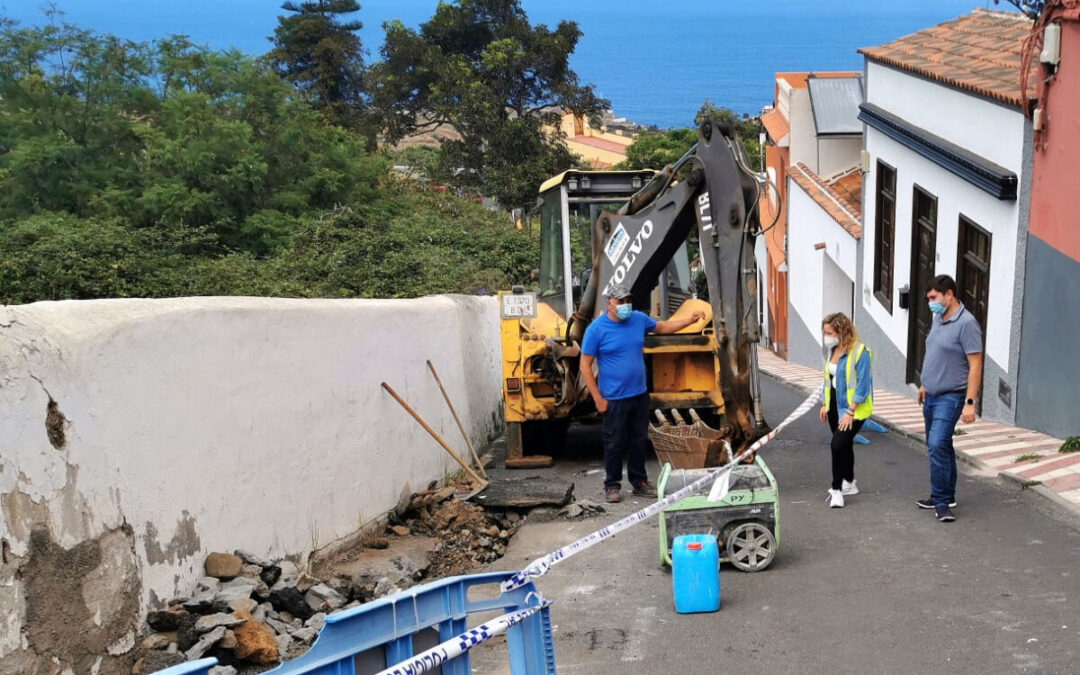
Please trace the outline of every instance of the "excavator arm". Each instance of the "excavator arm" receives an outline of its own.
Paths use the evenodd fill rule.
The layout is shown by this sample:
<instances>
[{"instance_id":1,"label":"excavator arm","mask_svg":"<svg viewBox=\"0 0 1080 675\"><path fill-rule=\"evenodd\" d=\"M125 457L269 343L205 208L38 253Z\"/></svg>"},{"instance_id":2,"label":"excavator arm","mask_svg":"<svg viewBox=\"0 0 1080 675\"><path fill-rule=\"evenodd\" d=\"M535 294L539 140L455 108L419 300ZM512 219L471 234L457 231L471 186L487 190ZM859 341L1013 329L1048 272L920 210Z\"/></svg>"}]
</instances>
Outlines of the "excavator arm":
<instances>
[{"instance_id":1,"label":"excavator arm","mask_svg":"<svg viewBox=\"0 0 1080 675\"><path fill-rule=\"evenodd\" d=\"M700 126L698 143L676 164L662 171L617 213L603 212L596 222L595 241L603 242L593 262L592 273L567 334L571 341L579 344L587 324L603 310L605 293L613 283L629 288L634 306L647 307L649 296L663 270L694 227L701 247L701 262L708 286L719 364L719 376L727 423L731 426L736 447L751 441L764 432L757 383L756 345L760 335L757 313L757 274L754 253L758 185L749 168L741 145L733 132L707 120Z\"/></svg>"}]
</instances>

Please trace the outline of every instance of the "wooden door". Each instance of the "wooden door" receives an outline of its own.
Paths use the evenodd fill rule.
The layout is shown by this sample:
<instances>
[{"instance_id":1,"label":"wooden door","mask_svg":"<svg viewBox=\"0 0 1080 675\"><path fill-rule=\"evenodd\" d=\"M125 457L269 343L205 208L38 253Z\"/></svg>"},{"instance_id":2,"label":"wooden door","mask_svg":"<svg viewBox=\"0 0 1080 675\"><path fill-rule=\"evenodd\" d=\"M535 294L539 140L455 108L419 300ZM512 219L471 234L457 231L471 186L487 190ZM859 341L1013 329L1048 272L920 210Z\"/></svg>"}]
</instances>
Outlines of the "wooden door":
<instances>
[{"instance_id":1,"label":"wooden door","mask_svg":"<svg viewBox=\"0 0 1080 675\"><path fill-rule=\"evenodd\" d=\"M981 327L984 343L987 332L987 322L989 299L989 283L992 235L964 216L960 216L957 270L957 283L960 300L968 311L975 317ZM982 386L979 393L978 411L981 415Z\"/></svg>"},{"instance_id":2,"label":"wooden door","mask_svg":"<svg viewBox=\"0 0 1080 675\"><path fill-rule=\"evenodd\" d=\"M959 240L957 270L957 284L961 302L977 319L985 337L987 323L991 248L992 238L991 234L963 216L960 216Z\"/></svg>"},{"instance_id":3,"label":"wooden door","mask_svg":"<svg viewBox=\"0 0 1080 675\"><path fill-rule=\"evenodd\" d=\"M909 314L909 337L907 367L907 381L921 386L921 371L925 350L925 341L931 327L933 315L929 310L925 297L927 286L935 274L937 199L915 185L913 193L912 224L912 258L910 283L911 303Z\"/></svg>"}]
</instances>

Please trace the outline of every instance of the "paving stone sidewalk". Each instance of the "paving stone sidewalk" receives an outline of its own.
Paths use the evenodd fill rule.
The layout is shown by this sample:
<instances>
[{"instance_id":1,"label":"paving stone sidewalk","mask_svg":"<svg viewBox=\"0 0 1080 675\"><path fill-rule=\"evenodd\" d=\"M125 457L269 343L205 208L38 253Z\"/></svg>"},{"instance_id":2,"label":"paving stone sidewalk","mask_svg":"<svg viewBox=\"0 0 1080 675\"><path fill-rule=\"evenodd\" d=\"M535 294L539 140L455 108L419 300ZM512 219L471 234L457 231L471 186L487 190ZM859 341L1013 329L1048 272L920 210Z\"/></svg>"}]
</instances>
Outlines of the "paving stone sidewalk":
<instances>
[{"instance_id":1,"label":"paving stone sidewalk","mask_svg":"<svg viewBox=\"0 0 1080 675\"><path fill-rule=\"evenodd\" d=\"M1054 500L1080 512L1080 453L1059 453L1063 441L1042 433L978 419L974 423L957 425L963 433L955 437L954 444L958 454L976 466L996 472L1002 477L1037 490ZM873 420L925 443L922 409L914 398L875 388ZM759 366L762 372L809 392L820 387L823 375L818 370L786 361L764 349L758 351Z\"/></svg>"}]
</instances>

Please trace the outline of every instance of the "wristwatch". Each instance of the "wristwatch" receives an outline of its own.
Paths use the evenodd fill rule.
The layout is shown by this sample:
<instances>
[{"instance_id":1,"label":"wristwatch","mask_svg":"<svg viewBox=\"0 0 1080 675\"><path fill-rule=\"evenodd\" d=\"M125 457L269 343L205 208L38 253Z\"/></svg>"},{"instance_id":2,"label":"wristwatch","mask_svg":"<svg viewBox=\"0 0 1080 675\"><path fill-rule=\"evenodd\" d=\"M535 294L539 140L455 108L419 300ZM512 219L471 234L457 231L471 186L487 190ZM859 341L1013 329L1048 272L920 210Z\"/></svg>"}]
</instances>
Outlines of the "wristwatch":
<instances>
[{"instance_id":1,"label":"wristwatch","mask_svg":"<svg viewBox=\"0 0 1080 675\"><path fill-rule=\"evenodd\" d=\"M975 399L971 398L966 398L965 401L965 405L975 405Z\"/></svg>"}]
</instances>

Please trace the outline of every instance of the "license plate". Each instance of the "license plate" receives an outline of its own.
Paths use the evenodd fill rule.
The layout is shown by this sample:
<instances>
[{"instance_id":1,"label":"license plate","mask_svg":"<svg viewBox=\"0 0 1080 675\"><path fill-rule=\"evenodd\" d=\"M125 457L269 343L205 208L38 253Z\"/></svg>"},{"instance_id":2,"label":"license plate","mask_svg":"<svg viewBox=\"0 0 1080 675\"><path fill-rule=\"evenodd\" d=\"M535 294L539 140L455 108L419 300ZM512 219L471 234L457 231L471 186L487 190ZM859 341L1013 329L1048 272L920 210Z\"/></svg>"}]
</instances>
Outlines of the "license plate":
<instances>
[{"instance_id":1,"label":"license plate","mask_svg":"<svg viewBox=\"0 0 1080 675\"><path fill-rule=\"evenodd\" d=\"M535 293L508 293L501 296L501 315L504 319L527 318L532 318L536 317L537 309L537 301Z\"/></svg>"}]
</instances>

